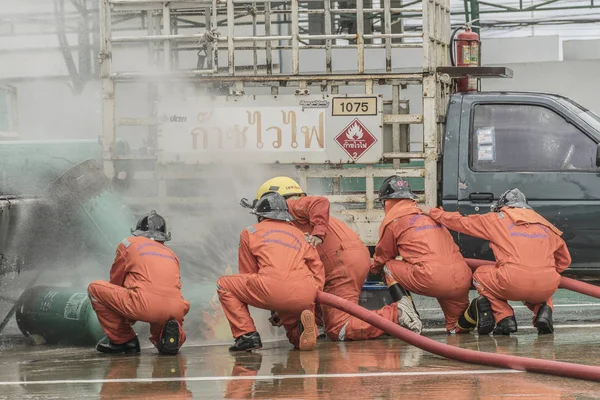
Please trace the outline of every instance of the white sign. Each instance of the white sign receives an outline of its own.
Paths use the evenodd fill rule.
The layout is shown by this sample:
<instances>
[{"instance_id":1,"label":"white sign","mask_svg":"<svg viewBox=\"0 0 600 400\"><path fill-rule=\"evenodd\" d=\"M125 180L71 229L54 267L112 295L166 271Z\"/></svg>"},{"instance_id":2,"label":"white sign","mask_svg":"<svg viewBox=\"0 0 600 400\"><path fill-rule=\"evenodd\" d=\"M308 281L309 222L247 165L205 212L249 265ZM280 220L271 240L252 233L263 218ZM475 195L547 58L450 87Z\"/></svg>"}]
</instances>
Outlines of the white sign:
<instances>
[{"instance_id":1,"label":"white sign","mask_svg":"<svg viewBox=\"0 0 600 400\"><path fill-rule=\"evenodd\" d=\"M161 120L158 137L158 154L160 163L174 163L197 164L218 162L295 163L345 163L350 162L375 163L380 160L382 153L382 115L381 98L376 96L365 97L335 96L356 103L356 107L368 108L371 115L358 116L354 113L332 115L332 96L307 96L285 95L280 96L237 96L171 101L166 101L159 105L159 116ZM352 121L358 121L357 125L363 128L365 135L356 141L369 139L369 148L359 154L346 150L350 144L337 142L336 138ZM349 135L347 141L352 139Z\"/></svg>"}]
</instances>

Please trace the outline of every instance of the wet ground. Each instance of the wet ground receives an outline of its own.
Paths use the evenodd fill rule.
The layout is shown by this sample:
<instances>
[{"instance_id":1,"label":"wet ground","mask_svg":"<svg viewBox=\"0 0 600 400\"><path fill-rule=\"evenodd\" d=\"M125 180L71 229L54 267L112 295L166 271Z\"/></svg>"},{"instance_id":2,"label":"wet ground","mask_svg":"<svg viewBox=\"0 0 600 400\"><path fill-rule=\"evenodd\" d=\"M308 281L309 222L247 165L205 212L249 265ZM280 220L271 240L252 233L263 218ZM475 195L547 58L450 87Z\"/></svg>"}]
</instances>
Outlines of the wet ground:
<instances>
[{"instance_id":1,"label":"wet ground","mask_svg":"<svg viewBox=\"0 0 600 400\"><path fill-rule=\"evenodd\" d=\"M158 356L153 348L144 348L140 356L109 356L96 353L93 349L17 346L2 352L0 360L0 399L77 399L88 398L117 399L121 398L136 399L222 398L367 399L421 398L426 399L600 399L600 383L459 363L430 354L392 338L384 338L376 341L346 343L320 342L316 351L310 352L293 351L288 344L281 342L266 343L263 350L231 356L225 346L185 346L177 357ZM558 328L554 336L539 336L534 330L524 329L512 337L478 337L474 335L451 336L429 332L425 335L440 342L473 350L595 365L600 365L600 327Z\"/></svg>"},{"instance_id":2,"label":"wet ground","mask_svg":"<svg viewBox=\"0 0 600 400\"><path fill-rule=\"evenodd\" d=\"M199 346L206 343L205 339L198 339L195 327L188 325L189 340L177 357L159 356L149 343L144 325L136 326L143 348L141 356L109 356L97 353L93 348L81 348L26 344L15 325L11 323L10 334L0 338L0 399L162 399L197 398L214 399L227 398L250 399L383 399L414 398L431 400L494 399L600 399L600 383L474 365L448 360L408 345L399 340L387 337L375 341L340 343L321 341L314 352L294 352L285 341L269 341L262 350L235 356L228 354L227 345ZM519 333L510 337L500 337L469 335L449 336L444 333L441 312L435 300L417 296L415 301L427 328L424 335L442 343L473 350L600 366L600 301L561 290L554 296L556 333L539 337L531 325L531 313L519 303L513 303L519 325ZM278 336L264 328L264 338ZM230 339L227 332L218 343L228 343ZM266 316L254 316L266 320Z\"/></svg>"}]
</instances>

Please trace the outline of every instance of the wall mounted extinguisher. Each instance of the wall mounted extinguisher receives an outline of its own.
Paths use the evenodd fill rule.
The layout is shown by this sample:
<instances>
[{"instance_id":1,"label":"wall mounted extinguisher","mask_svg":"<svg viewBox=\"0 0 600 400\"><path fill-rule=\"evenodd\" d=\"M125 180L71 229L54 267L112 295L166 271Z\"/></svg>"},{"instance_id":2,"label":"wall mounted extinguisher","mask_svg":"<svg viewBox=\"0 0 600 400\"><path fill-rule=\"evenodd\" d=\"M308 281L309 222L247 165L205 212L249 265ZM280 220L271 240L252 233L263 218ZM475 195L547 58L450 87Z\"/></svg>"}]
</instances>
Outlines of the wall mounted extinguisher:
<instances>
[{"instance_id":1,"label":"wall mounted extinguisher","mask_svg":"<svg viewBox=\"0 0 600 400\"><path fill-rule=\"evenodd\" d=\"M458 28L452 33L451 44L452 42L451 57L452 66L469 67L476 67L480 65L480 44L479 35L471 30L469 25L463 31L456 35L457 32L464 28ZM472 92L478 90L478 79L474 77L463 78L457 79L457 92Z\"/></svg>"}]
</instances>

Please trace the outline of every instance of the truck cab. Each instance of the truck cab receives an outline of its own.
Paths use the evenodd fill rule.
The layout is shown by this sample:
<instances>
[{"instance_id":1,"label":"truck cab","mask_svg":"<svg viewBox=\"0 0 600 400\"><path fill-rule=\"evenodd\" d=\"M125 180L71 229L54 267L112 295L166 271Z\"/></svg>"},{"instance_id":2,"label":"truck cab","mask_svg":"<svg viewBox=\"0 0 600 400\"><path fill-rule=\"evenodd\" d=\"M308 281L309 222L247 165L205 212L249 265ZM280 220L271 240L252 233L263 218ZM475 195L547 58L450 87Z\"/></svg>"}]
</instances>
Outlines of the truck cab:
<instances>
[{"instance_id":1,"label":"truck cab","mask_svg":"<svg viewBox=\"0 0 600 400\"><path fill-rule=\"evenodd\" d=\"M600 139L600 117L569 99L554 94L510 92L455 93L450 99L442 148L441 181L439 203L447 211L457 211L464 215L489 212L492 202L508 189L516 187L524 192L533 208L560 229L571 253L573 262L568 272L579 276L600 277L600 254L596 247L600 241L600 172L598 154ZM494 259L487 242L464 235L455 233L455 238L465 257Z\"/></svg>"}]
</instances>

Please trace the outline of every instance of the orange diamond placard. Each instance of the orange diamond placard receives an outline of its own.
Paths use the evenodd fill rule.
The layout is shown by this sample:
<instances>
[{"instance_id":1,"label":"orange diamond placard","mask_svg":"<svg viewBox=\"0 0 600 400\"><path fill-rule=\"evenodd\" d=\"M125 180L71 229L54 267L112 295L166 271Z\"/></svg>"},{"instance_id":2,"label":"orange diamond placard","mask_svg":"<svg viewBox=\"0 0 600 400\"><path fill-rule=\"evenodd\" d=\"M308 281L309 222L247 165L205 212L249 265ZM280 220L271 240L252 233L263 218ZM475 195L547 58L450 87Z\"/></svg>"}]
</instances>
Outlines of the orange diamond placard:
<instances>
[{"instance_id":1,"label":"orange diamond placard","mask_svg":"<svg viewBox=\"0 0 600 400\"><path fill-rule=\"evenodd\" d=\"M377 142L377 138L356 118L335 138L335 140L355 162L370 148Z\"/></svg>"}]
</instances>

